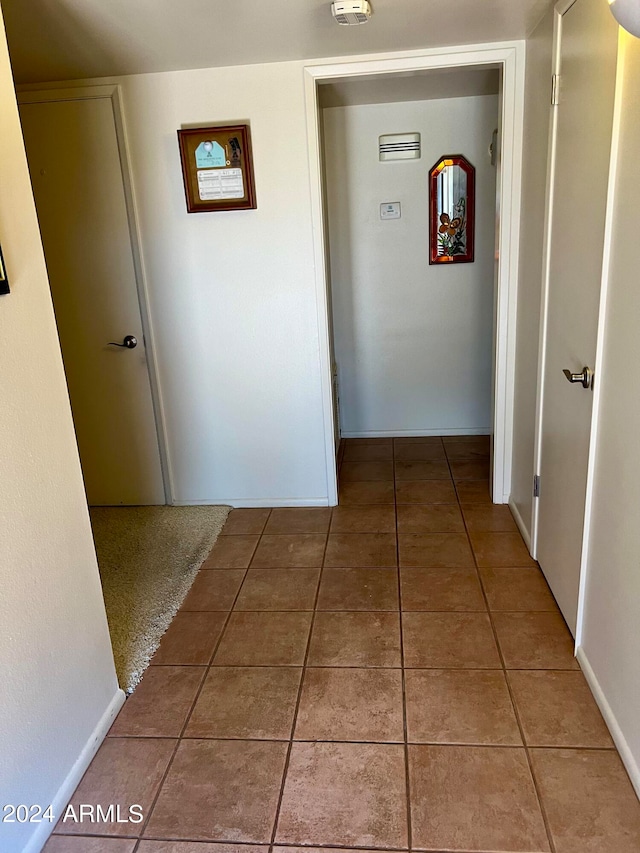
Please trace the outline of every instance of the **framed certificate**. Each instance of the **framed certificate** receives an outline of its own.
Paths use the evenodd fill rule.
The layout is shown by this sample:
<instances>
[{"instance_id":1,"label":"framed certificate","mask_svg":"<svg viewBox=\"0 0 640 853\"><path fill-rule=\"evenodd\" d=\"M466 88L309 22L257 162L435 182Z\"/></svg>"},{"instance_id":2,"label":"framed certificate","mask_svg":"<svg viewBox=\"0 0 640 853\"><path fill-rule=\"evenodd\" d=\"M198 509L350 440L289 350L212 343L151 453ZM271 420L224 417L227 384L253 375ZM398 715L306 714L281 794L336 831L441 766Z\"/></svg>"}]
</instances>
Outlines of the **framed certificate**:
<instances>
[{"instance_id":1,"label":"framed certificate","mask_svg":"<svg viewBox=\"0 0 640 853\"><path fill-rule=\"evenodd\" d=\"M219 126L178 130L178 135L187 208L188 213L252 209L257 208L253 170L249 126L243 125Z\"/></svg>"}]
</instances>

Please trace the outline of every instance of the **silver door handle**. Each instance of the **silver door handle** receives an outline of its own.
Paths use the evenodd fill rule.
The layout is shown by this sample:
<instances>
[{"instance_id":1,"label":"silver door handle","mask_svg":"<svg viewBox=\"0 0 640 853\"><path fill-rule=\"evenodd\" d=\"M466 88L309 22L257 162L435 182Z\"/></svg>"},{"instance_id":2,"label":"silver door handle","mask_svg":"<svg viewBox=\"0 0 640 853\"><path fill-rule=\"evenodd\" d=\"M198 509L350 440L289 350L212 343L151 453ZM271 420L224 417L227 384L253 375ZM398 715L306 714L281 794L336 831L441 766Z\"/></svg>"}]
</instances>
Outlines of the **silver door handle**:
<instances>
[{"instance_id":1,"label":"silver door handle","mask_svg":"<svg viewBox=\"0 0 640 853\"><path fill-rule=\"evenodd\" d=\"M563 373L570 383L578 383L582 384L583 388L587 389L591 387L593 382L593 371L589 368L586 365L580 373L573 373L567 369L563 369Z\"/></svg>"},{"instance_id":2,"label":"silver door handle","mask_svg":"<svg viewBox=\"0 0 640 853\"><path fill-rule=\"evenodd\" d=\"M131 349L135 348L138 342L135 336L131 335L126 335L121 343L113 342L109 342L108 345Z\"/></svg>"}]
</instances>

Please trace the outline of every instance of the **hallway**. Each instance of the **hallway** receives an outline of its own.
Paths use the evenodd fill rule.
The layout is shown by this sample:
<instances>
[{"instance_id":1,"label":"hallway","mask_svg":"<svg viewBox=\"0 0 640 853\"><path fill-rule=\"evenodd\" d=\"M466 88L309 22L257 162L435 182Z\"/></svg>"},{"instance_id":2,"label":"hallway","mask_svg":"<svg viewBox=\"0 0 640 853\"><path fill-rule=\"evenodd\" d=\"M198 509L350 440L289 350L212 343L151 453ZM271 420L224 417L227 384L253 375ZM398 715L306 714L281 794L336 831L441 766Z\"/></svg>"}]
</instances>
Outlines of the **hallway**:
<instances>
[{"instance_id":1,"label":"hallway","mask_svg":"<svg viewBox=\"0 0 640 853\"><path fill-rule=\"evenodd\" d=\"M573 654L573 642L538 567L530 557L507 507L491 505L488 489L489 446L487 437L347 439L341 447L340 505L336 508L234 510L137 690L127 702L72 798L72 804L120 804L123 817L133 803L142 806L142 823L60 823L45 848L48 853L253 853L304 846L473 853L636 853L640 848L640 806Z\"/></svg>"}]
</instances>

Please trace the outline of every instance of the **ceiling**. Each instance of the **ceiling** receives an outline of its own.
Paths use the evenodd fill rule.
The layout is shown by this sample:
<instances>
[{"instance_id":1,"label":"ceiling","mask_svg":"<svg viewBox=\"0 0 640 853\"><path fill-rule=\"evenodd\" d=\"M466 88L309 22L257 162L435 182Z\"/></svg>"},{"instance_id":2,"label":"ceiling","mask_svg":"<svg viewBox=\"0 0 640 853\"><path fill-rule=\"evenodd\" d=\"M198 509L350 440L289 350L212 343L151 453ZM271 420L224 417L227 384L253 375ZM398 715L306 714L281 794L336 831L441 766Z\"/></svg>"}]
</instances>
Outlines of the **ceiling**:
<instances>
[{"instance_id":1,"label":"ceiling","mask_svg":"<svg viewBox=\"0 0 640 853\"><path fill-rule=\"evenodd\" d=\"M347 55L526 38L553 0L372 0L374 15L367 25L341 28L330 15L330 0L132 0L1 0L16 82L38 82Z\"/></svg>"},{"instance_id":2,"label":"ceiling","mask_svg":"<svg viewBox=\"0 0 640 853\"><path fill-rule=\"evenodd\" d=\"M321 84L319 88L319 100L322 108L370 104L377 104L498 94L500 70L484 67L469 67L432 70L357 79L349 79Z\"/></svg>"}]
</instances>

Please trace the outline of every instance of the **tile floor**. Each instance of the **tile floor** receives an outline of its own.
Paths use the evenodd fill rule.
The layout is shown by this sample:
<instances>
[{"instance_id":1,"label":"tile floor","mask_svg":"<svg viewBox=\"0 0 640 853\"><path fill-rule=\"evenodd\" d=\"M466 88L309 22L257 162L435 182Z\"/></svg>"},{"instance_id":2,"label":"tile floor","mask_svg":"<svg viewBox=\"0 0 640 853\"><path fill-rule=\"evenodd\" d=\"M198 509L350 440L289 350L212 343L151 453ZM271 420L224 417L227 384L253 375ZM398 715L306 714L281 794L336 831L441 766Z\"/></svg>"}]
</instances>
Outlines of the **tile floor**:
<instances>
[{"instance_id":1,"label":"tile floor","mask_svg":"<svg viewBox=\"0 0 640 853\"><path fill-rule=\"evenodd\" d=\"M46 853L267 853L293 853L318 847L499 853L637 853L640 849L640 806L572 652L572 640L539 569L530 558L507 507L491 505L488 490L488 441L478 438L347 440L342 447L340 506L334 509L234 510L137 691L126 704L75 793L71 803L141 804L145 818L143 824L59 825Z\"/></svg>"}]
</instances>

